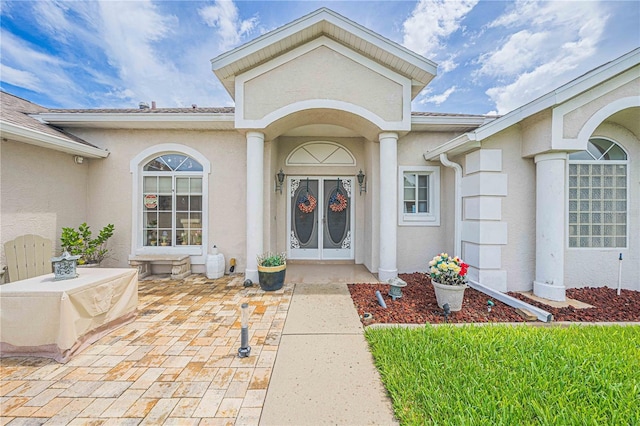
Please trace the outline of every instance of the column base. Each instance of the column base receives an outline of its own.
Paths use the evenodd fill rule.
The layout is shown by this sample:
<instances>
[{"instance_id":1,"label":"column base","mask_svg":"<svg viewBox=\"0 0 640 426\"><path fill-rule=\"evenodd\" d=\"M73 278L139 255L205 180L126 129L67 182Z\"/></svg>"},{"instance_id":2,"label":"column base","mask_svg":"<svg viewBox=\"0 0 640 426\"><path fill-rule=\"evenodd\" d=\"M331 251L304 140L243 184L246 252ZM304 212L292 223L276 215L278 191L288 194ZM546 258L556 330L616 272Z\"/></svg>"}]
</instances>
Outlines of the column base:
<instances>
[{"instance_id":1,"label":"column base","mask_svg":"<svg viewBox=\"0 0 640 426\"><path fill-rule=\"evenodd\" d=\"M378 280L381 282L387 282L387 280L397 277L398 273L397 269L390 270L380 269L379 267L378 274Z\"/></svg>"},{"instance_id":2,"label":"column base","mask_svg":"<svg viewBox=\"0 0 640 426\"><path fill-rule=\"evenodd\" d=\"M533 291L534 295L543 298L550 300L564 302L566 299L566 287L562 286L545 283L534 281L533 284Z\"/></svg>"},{"instance_id":3,"label":"column base","mask_svg":"<svg viewBox=\"0 0 640 426\"><path fill-rule=\"evenodd\" d=\"M257 284L259 283L259 279L258 272L257 270L246 269L245 272L245 280L249 279L250 280L255 284Z\"/></svg>"}]
</instances>

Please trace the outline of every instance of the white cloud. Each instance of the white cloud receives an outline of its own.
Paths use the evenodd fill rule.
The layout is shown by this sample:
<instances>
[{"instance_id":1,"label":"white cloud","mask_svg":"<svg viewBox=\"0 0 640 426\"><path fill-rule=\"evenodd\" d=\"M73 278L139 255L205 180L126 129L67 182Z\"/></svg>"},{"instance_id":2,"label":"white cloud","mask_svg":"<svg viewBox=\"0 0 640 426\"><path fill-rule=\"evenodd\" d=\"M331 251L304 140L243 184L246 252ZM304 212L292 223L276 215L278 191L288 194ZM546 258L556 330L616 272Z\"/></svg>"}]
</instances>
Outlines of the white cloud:
<instances>
[{"instance_id":1,"label":"white cloud","mask_svg":"<svg viewBox=\"0 0 640 426\"><path fill-rule=\"evenodd\" d=\"M454 57L450 56L448 59L440 61L438 64L438 74L442 75L443 74L452 71L458 67L458 63L456 62Z\"/></svg>"},{"instance_id":2,"label":"white cloud","mask_svg":"<svg viewBox=\"0 0 640 426\"><path fill-rule=\"evenodd\" d=\"M68 35L73 28L72 24L67 20L66 13L69 9L65 3L58 1L41 1L33 3L35 18L40 28L59 40L66 41Z\"/></svg>"},{"instance_id":3,"label":"white cloud","mask_svg":"<svg viewBox=\"0 0 640 426\"><path fill-rule=\"evenodd\" d=\"M58 96L61 100L66 101L75 106L73 99L79 92L79 88L74 80L69 75L68 70L73 66L63 60L39 51L39 47L22 40L4 29L0 32L1 46L0 55L2 59L2 81L14 85L42 93L46 91Z\"/></svg>"},{"instance_id":4,"label":"white cloud","mask_svg":"<svg viewBox=\"0 0 640 426\"><path fill-rule=\"evenodd\" d=\"M488 28L499 29L519 30L506 37L504 42L495 50L479 57L480 68L476 74L498 78L501 83L485 91L495 103L499 113L504 114L539 97L580 74L581 65L591 68L593 64L589 63L595 55L597 45L604 33L607 17L603 10L602 4L595 2L558 2L519 2L514 5L513 9L490 24Z\"/></svg>"},{"instance_id":5,"label":"white cloud","mask_svg":"<svg viewBox=\"0 0 640 426\"><path fill-rule=\"evenodd\" d=\"M480 61L483 65L478 72L481 75L498 76L514 76L528 69L533 65L549 59L555 53L545 47L550 44L551 34L547 31L532 33L527 30L523 30L510 36L505 44L498 50L482 55Z\"/></svg>"},{"instance_id":6,"label":"white cloud","mask_svg":"<svg viewBox=\"0 0 640 426\"><path fill-rule=\"evenodd\" d=\"M0 64L0 73L2 76L2 81L18 87L22 87L37 92L42 90L43 88L41 80L35 75L32 72L16 69L4 64Z\"/></svg>"},{"instance_id":7,"label":"white cloud","mask_svg":"<svg viewBox=\"0 0 640 426\"><path fill-rule=\"evenodd\" d=\"M207 25L216 29L220 39L219 44L219 48L224 51L236 46L241 42L243 36L250 34L257 26L259 21L257 16L244 20L239 19L238 9L233 1L221 0L216 0L214 5L205 7L198 10L199 14Z\"/></svg>"},{"instance_id":8,"label":"white cloud","mask_svg":"<svg viewBox=\"0 0 640 426\"><path fill-rule=\"evenodd\" d=\"M439 105L443 103L457 90L457 86L452 86L444 92L438 95L426 96L418 102L421 104L426 104L431 103L437 105Z\"/></svg>"},{"instance_id":9,"label":"white cloud","mask_svg":"<svg viewBox=\"0 0 640 426\"><path fill-rule=\"evenodd\" d=\"M409 49L424 56L434 57L443 47L442 43L449 36L460 28L460 24L463 19L479 1L475 0L447 1L443 0L420 0L412 12L410 17L403 23L403 45Z\"/></svg>"}]
</instances>

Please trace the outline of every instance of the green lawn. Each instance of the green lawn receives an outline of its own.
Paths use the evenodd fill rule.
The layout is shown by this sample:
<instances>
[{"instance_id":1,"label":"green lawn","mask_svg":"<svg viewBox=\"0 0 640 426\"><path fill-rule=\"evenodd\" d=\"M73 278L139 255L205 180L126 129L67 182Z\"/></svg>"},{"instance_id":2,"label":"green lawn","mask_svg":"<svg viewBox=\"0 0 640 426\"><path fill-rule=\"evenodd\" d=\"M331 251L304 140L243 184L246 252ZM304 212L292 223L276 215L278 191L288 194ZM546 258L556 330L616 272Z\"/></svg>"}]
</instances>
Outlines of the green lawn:
<instances>
[{"instance_id":1,"label":"green lawn","mask_svg":"<svg viewBox=\"0 0 640 426\"><path fill-rule=\"evenodd\" d=\"M446 424L457 425L640 425L640 326L605 326L539 327L497 325L493 326L449 326L433 327L428 325L424 328L368 328L365 334L385 385L392 398L396 415L403 425Z\"/></svg>"}]
</instances>

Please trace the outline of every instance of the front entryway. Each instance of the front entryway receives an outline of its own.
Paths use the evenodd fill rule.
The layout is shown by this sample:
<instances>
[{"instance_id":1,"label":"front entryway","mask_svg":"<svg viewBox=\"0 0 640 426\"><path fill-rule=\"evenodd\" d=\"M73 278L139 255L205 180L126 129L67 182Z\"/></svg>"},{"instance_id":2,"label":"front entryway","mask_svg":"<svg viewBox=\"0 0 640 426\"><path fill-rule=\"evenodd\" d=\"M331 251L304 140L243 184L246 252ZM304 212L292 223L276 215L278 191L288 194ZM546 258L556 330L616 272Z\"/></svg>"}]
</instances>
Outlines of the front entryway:
<instances>
[{"instance_id":1,"label":"front entryway","mask_svg":"<svg viewBox=\"0 0 640 426\"><path fill-rule=\"evenodd\" d=\"M318 177L290 176L288 180L288 188L289 200L287 204L288 229L289 233L288 244L288 258L293 259L326 260L354 259L353 234L353 223L354 211L352 200L353 177Z\"/></svg>"}]
</instances>

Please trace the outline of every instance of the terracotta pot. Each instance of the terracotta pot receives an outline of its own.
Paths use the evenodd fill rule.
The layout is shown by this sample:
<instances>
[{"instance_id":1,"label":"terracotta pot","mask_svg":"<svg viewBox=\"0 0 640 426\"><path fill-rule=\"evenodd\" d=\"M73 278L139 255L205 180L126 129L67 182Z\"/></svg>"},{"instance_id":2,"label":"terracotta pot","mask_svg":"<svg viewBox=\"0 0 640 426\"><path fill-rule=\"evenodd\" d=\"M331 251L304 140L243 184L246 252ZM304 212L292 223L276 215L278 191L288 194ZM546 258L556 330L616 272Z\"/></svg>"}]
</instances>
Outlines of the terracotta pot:
<instances>
[{"instance_id":1,"label":"terracotta pot","mask_svg":"<svg viewBox=\"0 0 640 426\"><path fill-rule=\"evenodd\" d=\"M436 296L438 307L443 308L444 304L449 304L450 311L461 311L464 295L464 291L467 287L467 285L446 285L438 283L432 280L432 282Z\"/></svg>"},{"instance_id":2,"label":"terracotta pot","mask_svg":"<svg viewBox=\"0 0 640 426\"><path fill-rule=\"evenodd\" d=\"M273 267L266 267L258 265L258 269L259 283L262 290L267 291L273 291L278 290L282 288L284 283L286 271L286 264L282 265Z\"/></svg>"}]
</instances>

